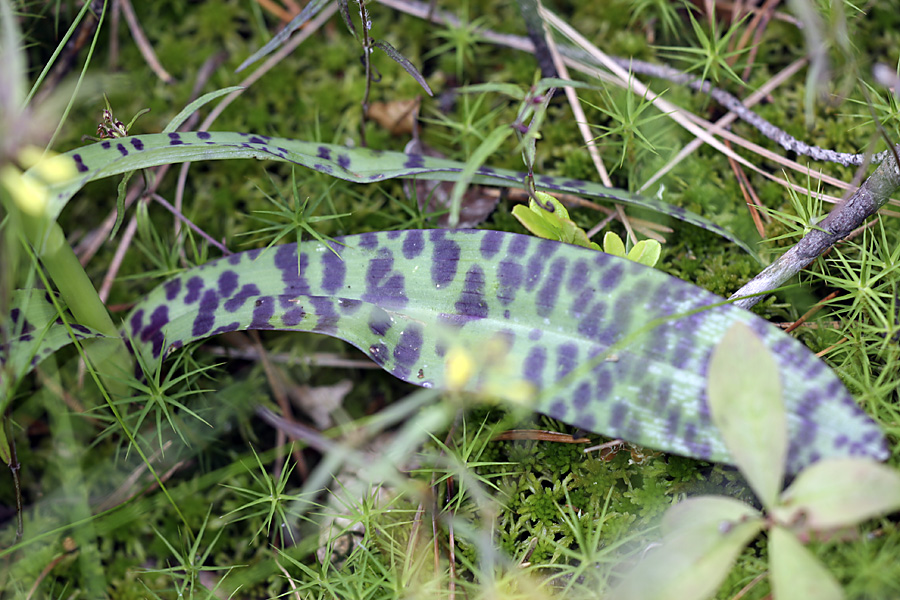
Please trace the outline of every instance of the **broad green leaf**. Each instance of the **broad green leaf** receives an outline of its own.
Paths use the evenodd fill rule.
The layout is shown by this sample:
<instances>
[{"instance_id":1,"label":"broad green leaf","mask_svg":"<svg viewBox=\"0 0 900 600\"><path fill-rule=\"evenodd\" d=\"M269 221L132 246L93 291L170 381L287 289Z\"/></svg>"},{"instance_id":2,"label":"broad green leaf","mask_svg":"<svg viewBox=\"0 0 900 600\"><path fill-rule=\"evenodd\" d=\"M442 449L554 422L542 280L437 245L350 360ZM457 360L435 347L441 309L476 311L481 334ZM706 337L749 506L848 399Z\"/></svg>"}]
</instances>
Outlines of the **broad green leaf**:
<instances>
[{"instance_id":1,"label":"broad green leaf","mask_svg":"<svg viewBox=\"0 0 900 600\"><path fill-rule=\"evenodd\" d=\"M708 496L689 499L675 506L666 513L663 524L664 536L659 547L652 548L644 559L630 572L611 595L616 600L681 600L685 599L700 600L713 597L741 551L762 529L764 522L763 517L751 507L731 498Z\"/></svg>"},{"instance_id":2,"label":"broad green leaf","mask_svg":"<svg viewBox=\"0 0 900 600\"><path fill-rule=\"evenodd\" d=\"M171 132L167 134L152 134L108 140L76 149L51 159L55 166L76 167L76 175L53 186L47 213L54 220L68 201L88 182L126 172L166 164L192 161L252 158L291 162L346 180L362 183L370 183L398 177L460 182L464 177L465 163L433 157L309 142L241 133L219 132L201 132L181 133ZM757 256L751 247L726 230L695 214L660 201L590 182L538 175L534 179L536 187L541 190L601 198L642 207L709 230L735 243L752 255ZM526 174L514 171L481 167L474 171L472 183L505 187L521 187ZM29 169L26 178L39 176Z\"/></svg>"},{"instance_id":3,"label":"broad green leaf","mask_svg":"<svg viewBox=\"0 0 900 600\"><path fill-rule=\"evenodd\" d=\"M750 327L741 322L731 326L713 352L709 366L707 390L712 421L719 430L731 455L765 507L771 509L782 489L785 460L788 448L787 423L779 377L779 368L772 353Z\"/></svg>"},{"instance_id":4,"label":"broad green leaf","mask_svg":"<svg viewBox=\"0 0 900 600\"><path fill-rule=\"evenodd\" d=\"M643 265L650 267L654 267L658 261L661 253L661 245L658 241L651 239L639 241L627 254L628 259Z\"/></svg>"},{"instance_id":5,"label":"broad green leaf","mask_svg":"<svg viewBox=\"0 0 900 600\"><path fill-rule=\"evenodd\" d=\"M532 399L534 409L575 426L679 454L732 463L732 458L710 416L705 392L709 355L735 321L749 325L778 360L792 443L787 463L793 473L816 458L854 452L884 459L886 450L881 432L855 404L837 377L803 345L763 320L699 288L633 262L586 249L529 236L493 231L412 230L365 234L336 239L330 249L320 242L303 242L298 259L296 244L236 254L188 271L161 286L136 305L126 321L127 332L140 351L154 358L173 347L223 332L246 329L277 329L320 332L347 340L396 377L419 386L464 389L521 402ZM448 361L453 356L453 365L473 365L470 371L457 369L448 383ZM835 443L846 438L853 440L850 446Z\"/></svg>"},{"instance_id":6,"label":"broad green leaf","mask_svg":"<svg viewBox=\"0 0 900 600\"><path fill-rule=\"evenodd\" d=\"M620 237L615 233L610 231L605 234L603 240L603 251L612 255L624 258L626 256L624 243Z\"/></svg>"},{"instance_id":7,"label":"broad green leaf","mask_svg":"<svg viewBox=\"0 0 900 600\"><path fill-rule=\"evenodd\" d=\"M774 600L814 599L819 600L839 600L845 597L840 585L815 556L801 544L794 534L776 525L769 532L769 555L770 576Z\"/></svg>"},{"instance_id":8,"label":"broad green leaf","mask_svg":"<svg viewBox=\"0 0 900 600\"><path fill-rule=\"evenodd\" d=\"M836 458L819 462L801 472L784 493L773 514L780 523L803 530L825 531L855 525L869 518L900 510L900 474L895 469L861 458ZM843 447L853 443L848 439L839 436L836 441Z\"/></svg>"}]
</instances>

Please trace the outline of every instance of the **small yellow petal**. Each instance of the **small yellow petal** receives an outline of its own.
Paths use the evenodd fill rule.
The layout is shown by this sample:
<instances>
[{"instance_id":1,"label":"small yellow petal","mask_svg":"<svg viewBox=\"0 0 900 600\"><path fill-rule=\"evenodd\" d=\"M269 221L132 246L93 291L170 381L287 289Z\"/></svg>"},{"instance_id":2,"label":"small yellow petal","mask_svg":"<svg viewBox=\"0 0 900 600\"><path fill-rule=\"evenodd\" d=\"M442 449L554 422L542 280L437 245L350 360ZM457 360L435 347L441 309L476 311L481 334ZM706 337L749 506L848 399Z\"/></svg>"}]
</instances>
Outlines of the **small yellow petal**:
<instances>
[{"instance_id":1,"label":"small yellow petal","mask_svg":"<svg viewBox=\"0 0 900 600\"><path fill-rule=\"evenodd\" d=\"M6 165L0 171L0 182L7 189L16 205L24 212L34 216L44 215L47 207L47 187L28 177L16 168L10 165Z\"/></svg>"},{"instance_id":2,"label":"small yellow petal","mask_svg":"<svg viewBox=\"0 0 900 600\"><path fill-rule=\"evenodd\" d=\"M463 389L471 378L475 369L475 363L471 355L465 349L458 347L454 347L449 350L445 363L445 379L448 389L456 391Z\"/></svg>"}]
</instances>

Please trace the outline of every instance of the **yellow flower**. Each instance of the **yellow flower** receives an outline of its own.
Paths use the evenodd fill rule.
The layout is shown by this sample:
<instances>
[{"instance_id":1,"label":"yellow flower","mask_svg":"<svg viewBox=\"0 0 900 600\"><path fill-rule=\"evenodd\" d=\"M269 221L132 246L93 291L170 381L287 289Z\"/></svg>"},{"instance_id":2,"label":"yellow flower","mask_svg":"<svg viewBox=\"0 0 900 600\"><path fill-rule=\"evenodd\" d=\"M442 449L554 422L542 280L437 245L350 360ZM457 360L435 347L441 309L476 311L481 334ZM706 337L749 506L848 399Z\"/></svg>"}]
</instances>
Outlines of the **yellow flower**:
<instances>
[{"instance_id":1,"label":"yellow flower","mask_svg":"<svg viewBox=\"0 0 900 600\"><path fill-rule=\"evenodd\" d=\"M44 216L47 212L50 197L49 186L55 183L67 180L76 176L75 165L69 160L54 160L55 155L45 156L41 150L33 146L25 147L19 154L17 162L27 167L32 167L27 174L12 165L4 165L0 170L0 182L9 192L13 200L22 211L36 217Z\"/></svg>"}]
</instances>

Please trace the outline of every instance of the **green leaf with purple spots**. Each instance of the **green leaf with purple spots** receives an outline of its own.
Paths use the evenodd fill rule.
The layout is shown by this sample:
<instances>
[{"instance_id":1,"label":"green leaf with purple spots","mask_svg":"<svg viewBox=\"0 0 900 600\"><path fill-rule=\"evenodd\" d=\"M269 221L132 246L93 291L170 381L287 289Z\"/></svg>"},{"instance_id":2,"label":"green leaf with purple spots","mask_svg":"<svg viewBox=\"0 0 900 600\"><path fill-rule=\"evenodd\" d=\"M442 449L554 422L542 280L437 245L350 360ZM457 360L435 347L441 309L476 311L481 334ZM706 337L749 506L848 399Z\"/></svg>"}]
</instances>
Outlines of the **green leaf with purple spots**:
<instances>
[{"instance_id":1,"label":"green leaf with purple spots","mask_svg":"<svg viewBox=\"0 0 900 600\"><path fill-rule=\"evenodd\" d=\"M705 388L711 354L734 323L745 323L775 358L788 417L787 471L794 472L822 457L860 455L883 459L888 455L883 436L827 366L799 342L763 320L702 289L637 263L580 247L513 233L471 230L411 230L357 235L338 239L329 247L317 242L304 242L297 257L297 245L285 245L233 255L188 271L157 288L133 309L124 325L138 350L154 358L174 347L223 332L247 329L270 329L318 332L347 340L396 377L415 385L470 390L521 402L530 400L534 409L575 426L674 453L723 462L733 461L710 415Z\"/></svg>"},{"instance_id":2,"label":"green leaf with purple spots","mask_svg":"<svg viewBox=\"0 0 900 600\"><path fill-rule=\"evenodd\" d=\"M52 300L46 291L35 289L14 291L11 299L12 309L4 327L11 338L0 343L0 412L4 411L14 384L43 360L61 348L72 343L72 336L82 340L103 337L102 335L88 328L75 324L75 318L61 306L69 326L65 324ZM57 303L61 305L61 300L57 299Z\"/></svg>"},{"instance_id":3,"label":"green leaf with purple spots","mask_svg":"<svg viewBox=\"0 0 900 600\"><path fill-rule=\"evenodd\" d=\"M76 149L50 159L62 165L76 167L78 176L51 186L47 213L54 220L69 200L88 182L131 171L165 164L194 161L251 158L292 162L351 182L368 183L394 178L424 178L443 181L459 181L464 175L465 163L434 157L316 143L231 132L173 132L113 139ZM601 198L645 208L711 231L735 243L752 255L757 255L750 246L723 228L704 218L676 206L591 182L536 175L534 181L536 189ZM472 183L505 187L522 187L525 173L481 166L475 173ZM25 178L36 178L37 174L29 170Z\"/></svg>"}]
</instances>

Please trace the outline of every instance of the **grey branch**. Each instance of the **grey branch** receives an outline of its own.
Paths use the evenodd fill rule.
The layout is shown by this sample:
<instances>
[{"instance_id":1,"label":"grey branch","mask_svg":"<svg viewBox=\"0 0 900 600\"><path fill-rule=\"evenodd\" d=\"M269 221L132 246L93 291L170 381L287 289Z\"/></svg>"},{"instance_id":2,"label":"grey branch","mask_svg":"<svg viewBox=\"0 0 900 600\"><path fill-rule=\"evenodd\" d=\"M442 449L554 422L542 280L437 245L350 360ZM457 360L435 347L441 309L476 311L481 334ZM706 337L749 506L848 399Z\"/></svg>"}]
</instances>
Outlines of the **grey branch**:
<instances>
[{"instance_id":1,"label":"grey branch","mask_svg":"<svg viewBox=\"0 0 900 600\"><path fill-rule=\"evenodd\" d=\"M730 299L738 299L735 304L747 310L761 300L767 293L777 288L794 276L837 242L844 238L887 203L890 197L900 186L900 169L893 154L888 152L888 156L850 198L838 205L818 224L819 228L810 232L788 251L732 295ZM894 149L900 152L900 144Z\"/></svg>"}]
</instances>

